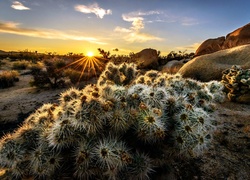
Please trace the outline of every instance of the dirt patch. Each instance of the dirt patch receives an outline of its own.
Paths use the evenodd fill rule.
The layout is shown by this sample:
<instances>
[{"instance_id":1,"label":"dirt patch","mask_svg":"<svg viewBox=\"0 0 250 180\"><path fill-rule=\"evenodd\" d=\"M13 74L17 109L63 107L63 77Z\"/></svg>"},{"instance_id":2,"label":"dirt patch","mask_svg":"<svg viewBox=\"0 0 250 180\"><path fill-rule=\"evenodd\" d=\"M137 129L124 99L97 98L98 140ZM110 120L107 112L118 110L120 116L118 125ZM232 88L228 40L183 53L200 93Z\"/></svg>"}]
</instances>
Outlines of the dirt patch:
<instances>
[{"instance_id":1,"label":"dirt patch","mask_svg":"<svg viewBox=\"0 0 250 180\"><path fill-rule=\"evenodd\" d=\"M46 103L58 103L58 99L61 93L72 86L68 86L64 88L56 89L38 89L34 87L30 87L29 83L32 79L32 76L28 74L24 74L19 77L19 81L12 87L4 89L0 89L0 135L16 128L28 115L32 113L38 108L42 105ZM82 83L78 86L82 87L88 83L94 83L95 79L90 80L92 81Z\"/></svg>"}]
</instances>

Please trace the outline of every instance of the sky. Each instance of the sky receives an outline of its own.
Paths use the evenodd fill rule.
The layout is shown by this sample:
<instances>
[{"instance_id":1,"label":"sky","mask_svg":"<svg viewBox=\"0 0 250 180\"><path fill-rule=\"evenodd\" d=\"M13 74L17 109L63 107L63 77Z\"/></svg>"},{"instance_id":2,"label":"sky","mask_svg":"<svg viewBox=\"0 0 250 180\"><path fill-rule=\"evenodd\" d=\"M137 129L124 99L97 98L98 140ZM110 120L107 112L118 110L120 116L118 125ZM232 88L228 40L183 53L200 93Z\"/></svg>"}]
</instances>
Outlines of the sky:
<instances>
[{"instance_id":1,"label":"sky","mask_svg":"<svg viewBox=\"0 0 250 180\"><path fill-rule=\"evenodd\" d=\"M94 0L96 1L87 0L0 0L0 50L11 51L22 51L24 50L42 52L55 52L58 54L66 54L70 52L86 54L91 51L98 55L97 49L100 48L113 54L122 54L127 55L131 52L138 52L145 48L151 48L161 51L161 55L166 55L171 51L181 51L194 52L201 43L209 38L215 38L226 35L236 29L246 24L250 23L250 0Z\"/></svg>"}]
</instances>

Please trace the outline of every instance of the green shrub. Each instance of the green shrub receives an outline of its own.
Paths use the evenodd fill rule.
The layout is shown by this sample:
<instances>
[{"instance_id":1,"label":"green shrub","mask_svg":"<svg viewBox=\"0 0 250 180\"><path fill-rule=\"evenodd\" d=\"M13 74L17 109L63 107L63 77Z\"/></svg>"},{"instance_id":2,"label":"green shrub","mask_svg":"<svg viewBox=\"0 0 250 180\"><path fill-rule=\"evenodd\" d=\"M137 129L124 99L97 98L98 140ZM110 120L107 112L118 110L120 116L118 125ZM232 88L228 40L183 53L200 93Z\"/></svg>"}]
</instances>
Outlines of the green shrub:
<instances>
[{"instance_id":1,"label":"green shrub","mask_svg":"<svg viewBox=\"0 0 250 180\"><path fill-rule=\"evenodd\" d=\"M15 82L17 82L19 80L18 75L19 77L19 73L17 71L13 71L14 70L10 71L4 71L0 72L0 88L5 88L13 86Z\"/></svg>"},{"instance_id":2,"label":"green shrub","mask_svg":"<svg viewBox=\"0 0 250 180\"><path fill-rule=\"evenodd\" d=\"M10 179L15 179L30 175L34 176L38 179L57 179L64 175L68 177L79 179L151 179L161 168L169 167L175 158L187 158L201 155L209 146L212 140L215 124L211 114L215 109L214 103L225 100L222 90L223 86L220 82L215 81L207 83L203 83L190 79L183 79L180 74L171 75L155 71L149 71L144 75L137 77L137 71L134 64L123 64L119 66L108 64L100 77L97 84L90 84L81 90L72 88L62 93L59 100L59 104L45 104L28 117L22 126L12 134L5 135L0 141L0 167L7 169L6 176Z\"/></svg>"}]
</instances>

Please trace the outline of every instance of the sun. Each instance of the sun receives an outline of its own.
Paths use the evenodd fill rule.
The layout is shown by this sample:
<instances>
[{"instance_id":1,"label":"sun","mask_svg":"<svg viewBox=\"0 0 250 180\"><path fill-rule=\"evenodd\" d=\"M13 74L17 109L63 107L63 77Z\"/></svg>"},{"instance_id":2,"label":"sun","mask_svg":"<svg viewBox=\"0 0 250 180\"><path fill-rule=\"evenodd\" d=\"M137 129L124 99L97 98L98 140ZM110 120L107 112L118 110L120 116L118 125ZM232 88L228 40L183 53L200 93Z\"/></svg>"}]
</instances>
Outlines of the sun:
<instances>
[{"instance_id":1,"label":"sun","mask_svg":"<svg viewBox=\"0 0 250 180\"><path fill-rule=\"evenodd\" d=\"M94 53L90 51L88 52L87 53L88 58L89 57L93 57L94 55Z\"/></svg>"}]
</instances>

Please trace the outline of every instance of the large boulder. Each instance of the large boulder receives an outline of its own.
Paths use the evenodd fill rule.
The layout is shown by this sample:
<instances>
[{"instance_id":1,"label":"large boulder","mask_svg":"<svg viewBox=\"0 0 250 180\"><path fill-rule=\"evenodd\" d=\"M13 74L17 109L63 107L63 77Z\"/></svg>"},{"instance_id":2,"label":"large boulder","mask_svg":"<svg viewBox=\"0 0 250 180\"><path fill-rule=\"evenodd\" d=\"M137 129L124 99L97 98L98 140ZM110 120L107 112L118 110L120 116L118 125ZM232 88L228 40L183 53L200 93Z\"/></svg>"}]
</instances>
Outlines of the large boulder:
<instances>
[{"instance_id":1,"label":"large boulder","mask_svg":"<svg viewBox=\"0 0 250 180\"><path fill-rule=\"evenodd\" d=\"M158 66L158 56L159 56L156 50L154 49L150 49L150 48L148 49L144 49L141 51L135 54L134 56L136 60L136 65L137 63L138 68L147 68L151 66Z\"/></svg>"},{"instance_id":2,"label":"large boulder","mask_svg":"<svg viewBox=\"0 0 250 180\"><path fill-rule=\"evenodd\" d=\"M174 74L183 66L185 62L183 60L179 61L180 60L173 60L171 61L170 61L163 66L162 65L161 72L165 73L164 72L166 73L173 74Z\"/></svg>"},{"instance_id":3,"label":"large boulder","mask_svg":"<svg viewBox=\"0 0 250 180\"><path fill-rule=\"evenodd\" d=\"M232 32L227 35L225 41L223 45L223 49L231 48L237 46L248 44L250 44L250 23Z\"/></svg>"},{"instance_id":4,"label":"large boulder","mask_svg":"<svg viewBox=\"0 0 250 180\"><path fill-rule=\"evenodd\" d=\"M211 53L221 50L223 46L225 39L225 37L223 36L218 38L213 39L209 39L203 42L198 48L195 53L195 56L198 56Z\"/></svg>"},{"instance_id":5,"label":"large boulder","mask_svg":"<svg viewBox=\"0 0 250 180\"><path fill-rule=\"evenodd\" d=\"M224 36L213 39L209 39L203 42L198 48L195 53L195 56L198 56L211 53L222 50L238 46L243 45L250 44L250 23L246 25L242 27L241 27L230 33L225 37Z\"/></svg>"},{"instance_id":6,"label":"large boulder","mask_svg":"<svg viewBox=\"0 0 250 180\"><path fill-rule=\"evenodd\" d=\"M229 68L233 65L239 65L244 69L250 69L250 45L241 45L243 46L239 46L229 49L223 50L209 54L204 55L196 57L188 62L183 66L182 66L178 72L180 73L185 77L193 78L204 82L212 80L221 80L222 76L222 71Z\"/></svg>"}]
</instances>

